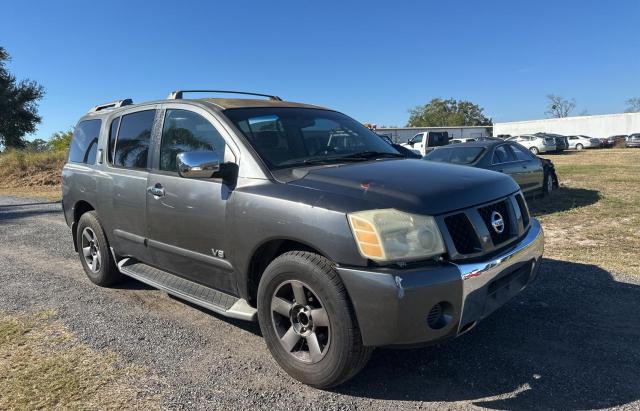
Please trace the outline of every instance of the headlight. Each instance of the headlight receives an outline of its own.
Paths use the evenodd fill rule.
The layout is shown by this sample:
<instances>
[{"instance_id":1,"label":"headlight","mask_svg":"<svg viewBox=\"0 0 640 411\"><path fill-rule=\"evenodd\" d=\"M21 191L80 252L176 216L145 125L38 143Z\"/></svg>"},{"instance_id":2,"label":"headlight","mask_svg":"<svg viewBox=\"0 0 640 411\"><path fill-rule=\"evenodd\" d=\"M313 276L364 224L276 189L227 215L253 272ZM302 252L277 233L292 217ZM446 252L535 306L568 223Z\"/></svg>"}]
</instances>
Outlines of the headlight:
<instances>
[{"instance_id":1,"label":"headlight","mask_svg":"<svg viewBox=\"0 0 640 411\"><path fill-rule=\"evenodd\" d=\"M424 259L445 253L445 249L441 234L433 217L406 213L393 209L380 209L349 213L348 218L350 225L360 252L365 257L377 261L391 261Z\"/></svg>"}]
</instances>

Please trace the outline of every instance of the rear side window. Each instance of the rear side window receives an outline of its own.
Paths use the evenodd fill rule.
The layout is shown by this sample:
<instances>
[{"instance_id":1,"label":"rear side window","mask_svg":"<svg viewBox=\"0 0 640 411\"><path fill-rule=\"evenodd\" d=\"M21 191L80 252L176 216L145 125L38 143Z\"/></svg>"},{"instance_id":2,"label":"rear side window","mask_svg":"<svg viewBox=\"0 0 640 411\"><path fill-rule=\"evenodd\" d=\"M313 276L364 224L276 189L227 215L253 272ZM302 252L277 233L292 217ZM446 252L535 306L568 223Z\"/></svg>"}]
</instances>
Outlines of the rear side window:
<instances>
[{"instance_id":1,"label":"rear side window","mask_svg":"<svg viewBox=\"0 0 640 411\"><path fill-rule=\"evenodd\" d=\"M160 170L169 171L177 171L176 158L178 154L182 152L199 151L216 151L221 161L225 160L225 150L226 146L225 141L218 131L208 120L196 113L187 110L169 109L166 114L163 129L160 154Z\"/></svg>"},{"instance_id":2,"label":"rear side window","mask_svg":"<svg viewBox=\"0 0 640 411\"><path fill-rule=\"evenodd\" d=\"M492 164L497 164L515 161L516 159L514 154L507 145L501 145L495 148Z\"/></svg>"},{"instance_id":3,"label":"rear side window","mask_svg":"<svg viewBox=\"0 0 640 411\"><path fill-rule=\"evenodd\" d=\"M122 116L114 150L113 165L129 168L138 168L142 169L147 168L147 162L151 133L152 128L155 115L155 110L150 110L146 111L142 111Z\"/></svg>"},{"instance_id":4,"label":"rear side window","mask_svg":"<svg viewBox=\"0 0 640 411\"><path fill-rule=\"evenodd\" d=\"M101 124L101 120L98 119L94 120L88 120L80 122L75 129L74 132L69 151L69 161L78 163L95 164L98 140Z\"/></svg>"},{"instance_id":5,"label":"rear side window","mask_svg":"<svg viewBox=\"0 0 640 411\"><path fill-rule=\"evenodd\" d=\"M111 123L109 134L108 145L108 162L113 163L115 144L117 136L117 133L120 122L120 117L116 117L118 118L113 119Z\"/></svg>"}]
</instances>

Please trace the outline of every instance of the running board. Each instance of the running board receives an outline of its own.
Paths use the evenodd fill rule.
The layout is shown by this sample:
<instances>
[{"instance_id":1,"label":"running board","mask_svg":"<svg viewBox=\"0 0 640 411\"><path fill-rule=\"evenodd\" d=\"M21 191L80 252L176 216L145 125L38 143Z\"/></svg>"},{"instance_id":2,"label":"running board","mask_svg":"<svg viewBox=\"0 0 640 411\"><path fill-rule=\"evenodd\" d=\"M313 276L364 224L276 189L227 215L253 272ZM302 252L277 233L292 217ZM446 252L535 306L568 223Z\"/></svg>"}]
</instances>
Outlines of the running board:
<instances>
[{"instance_id":1,"label":"running board","mask_svg":"<svg viewBox=\"0 0 640 411\"><path fill-rule=\"evenodd\" d=\"M118 263L118 267L121 273L182 299L228 317L251 321L257 320L257 310L249 305L247 301L196 283L129 258L125 258Z\"/></svg>"}]
</instances>

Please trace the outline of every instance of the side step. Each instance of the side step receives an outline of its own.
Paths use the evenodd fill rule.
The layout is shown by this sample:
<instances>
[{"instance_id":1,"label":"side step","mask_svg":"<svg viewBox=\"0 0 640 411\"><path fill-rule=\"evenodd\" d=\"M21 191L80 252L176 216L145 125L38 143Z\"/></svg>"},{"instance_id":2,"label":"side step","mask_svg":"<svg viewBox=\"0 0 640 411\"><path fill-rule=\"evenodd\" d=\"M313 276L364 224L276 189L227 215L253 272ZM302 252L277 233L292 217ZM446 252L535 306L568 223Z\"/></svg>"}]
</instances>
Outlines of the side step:
<instances>
[{"instance_id":1,"label":"side step","mask_svg":"<svg viewBox=\"0 0 640 411\"><path fill-rule=\"evenodd\" d=\"M118 263L118 267L121 273L136 279L155 288L162 290L170 294L228 317L251 321L257 320L257 310L249 305L246 300L221 292L185 279L129 258L125 258Z\"/></svg>"}]
</instances>

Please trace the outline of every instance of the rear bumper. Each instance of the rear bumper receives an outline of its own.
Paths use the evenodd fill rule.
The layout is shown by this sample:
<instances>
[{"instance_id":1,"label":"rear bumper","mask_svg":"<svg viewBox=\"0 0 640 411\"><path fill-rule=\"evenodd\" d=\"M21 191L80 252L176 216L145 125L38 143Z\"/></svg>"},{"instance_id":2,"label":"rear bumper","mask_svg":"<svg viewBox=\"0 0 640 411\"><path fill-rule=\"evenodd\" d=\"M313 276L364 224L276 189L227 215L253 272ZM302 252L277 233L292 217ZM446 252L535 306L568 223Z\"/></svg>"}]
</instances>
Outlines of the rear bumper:
<instances>
[{"instance_id":1,"label":"rear bumper","mask_svg":"<svg viewBox=\"0 0 640 411\"><path fill-rule=\"evenodd\" d=\"M366 270L342 267L337 268L354 306L364 344L368 346L411 345L435 342L459 335L471 329L478 321L487 316L525 288L537 275L544 247L543 231L538 221L532 218L530 230L521 241L499 255L485 261L464 264L444 263L418 269L394 270Z\"/></svg>"}]
</instances>

